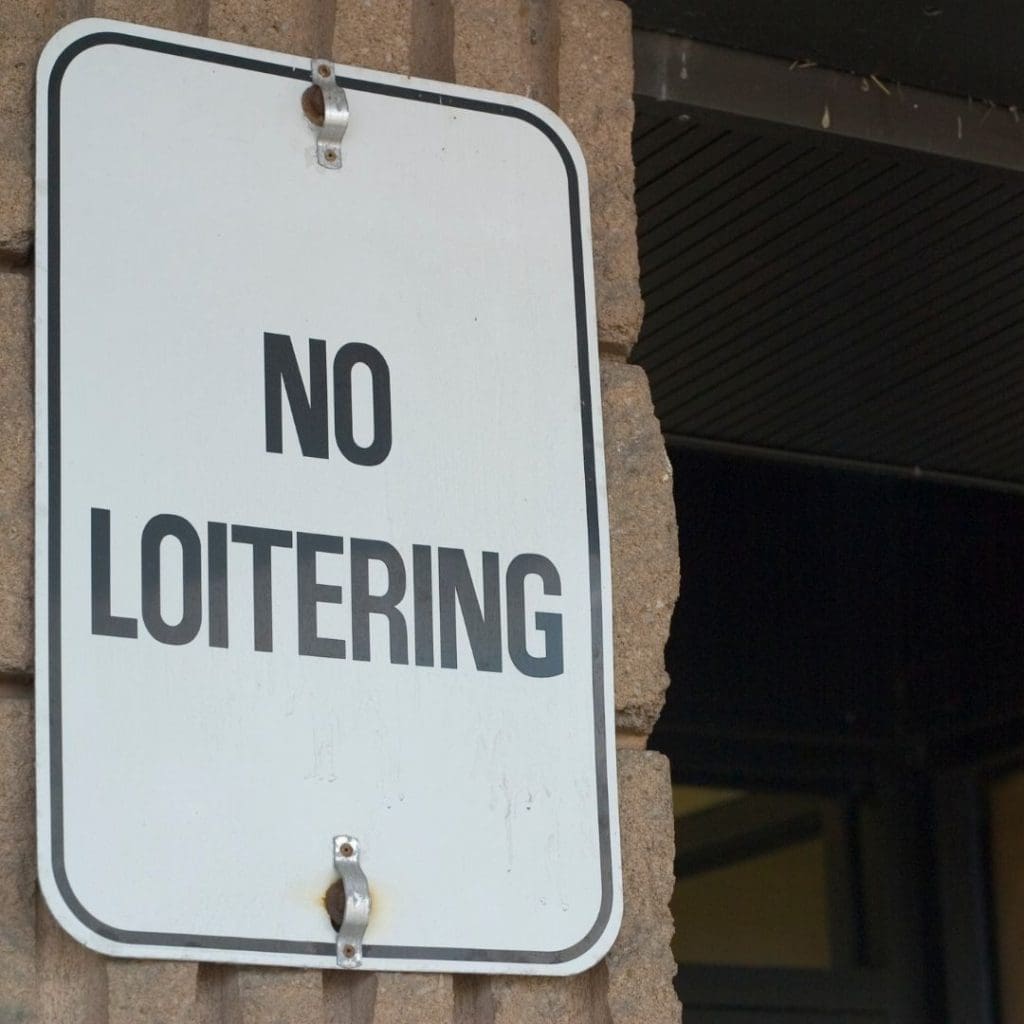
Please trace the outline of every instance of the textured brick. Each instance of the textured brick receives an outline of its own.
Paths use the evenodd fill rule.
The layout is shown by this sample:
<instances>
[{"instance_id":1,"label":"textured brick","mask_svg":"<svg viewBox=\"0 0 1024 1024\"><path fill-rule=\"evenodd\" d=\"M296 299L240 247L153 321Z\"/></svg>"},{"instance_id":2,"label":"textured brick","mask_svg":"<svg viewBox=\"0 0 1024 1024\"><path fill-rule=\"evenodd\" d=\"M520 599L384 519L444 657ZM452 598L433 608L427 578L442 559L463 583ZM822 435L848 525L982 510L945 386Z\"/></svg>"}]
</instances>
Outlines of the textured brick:
<instances>
[{"instance_id":1,"label":"textured brick","mask_svg":"<svg viewBox=\"0 0 1024 1024\"><path fill-rule=\"evenodd\" d=\"M454 24L454 68L457 81L462 84L503 91L530 97L555 108L558 102L557 62L558 32L557 9L552 3L537 0L509 3L505 0L453 0Z\"/></svg>"},{"instance_id":2,"label":"textured brick","mask_svg":"<svg viewBox=\"0 0 1024 1024\"><path fill-rule=\"evenodd\" d=\"M207 17L207 3L194 0L93 0L93 14L97 17L102 17L172 30L203 35Z\"/></svg>"},{"instance_id":3,"label":"textured brick","mask_svg":"<svg viewBox=\"0 0 1024 1024\"><path fill-rule=\"evenodd\" d=\"M333 43L334 23L334 3L330 0L209 0L205 34L211 37L272 50L311 56L323 56Z\"/></svg>"},{"instance_id":4,"label":"textured brick","mask_svg":"<svg viewBox=\"0 0 1024 1024\"><path fill-rule=\"evenodd\" d=\"M416 0L413 7L410 71L412 75L448 82L455 82L454 59L454 15L450 0Z\"/></svg>"},{"instance_id":5,"label":"textured brick","mask_svg":"<svg viewBox=\"0 0 1024 1024\"><path fill-rule=\"evenodd\" d=\"M0 3L0 260L20 262L27 258L31 242L33 218L32 189L34 68L41 46L52 30L49 13L50 5L39 0Z\"/></svg>"},{"instance_id":6,"label":"textured brick","mask_svg":"<svg viewBox=\"0 0 1024 1024\"><path fill-rule=\"evenodd\" d=\"M33 778L34 771L32 702L26 690L23 695L7 695L0 690L0 909L0 1021L33 1020L36 1001L35 918L35 844Z\"/></svg>"},{"instance_id":7,"label":"textured brick","mask_svg":"<svg viewBox=\"0 0 1024 1024\"><path fill-rule=\"evenodd\" d=\"M280 968L250 968L240 970L238 976L238 998L241 1020L248 1024L286 1024L322 1019L322 984L320 972Z\"/></svg>"},{"instance_id":8,"label":"textured brick","mask_svg":"<svg viewBox=\"0 0 1024 1024\"><path fill-rule=\"evenodd\" d=\"M605 1024L608 1018L604 1000L603 973L598 970L566 978L533 978L510 976L496 976L491 983L494 1016L492 1024L548 1024L553 1021L562 1024Z\"/></svg>"},{"instance_id":9,"label":"textured brick","mask_svg":"<svg viewBox=\"0 0 1024 1024\"><path fill-rule=\"evenodd\" d=\"M229 965L206 963L201 963L197 965L196 988L196 1000L198 1024L242 1024L238 981L240 969Z\"/></svg>"},{"instance_id":10,"label":"textured brick","mask_svg":"<svg viewBox=\"0 0 1024 1024\"><path fill-rule=\"evenodd\" d=\"M674 884L674 826L668 761L663 755L649 751L619 750L618 757L620 821L623 840L624 916L620 933L606 959L608 982L607 998L613 1024L679 1024L681 1010L671 982L676 969L670 946L674 928L669 904Z\"/></svg>"},{"instance_id":11,"label":"textured brick","mask_svg":"<svg viewBox=\"0 0 1024 1024\"><path fill-rule=\"evenodd\" d=\"M403 74L411 74L412 28L416 0L380 0L370 3L360 0L340 0L333 28L333 58L344 63Z\"/></svg>"},{"instance_id":12,"label":"textured brick","mask_svg":"<svg viewBox=\"0 0 1024 1024\"><path fill-rule=\"evenodd\" d=\"M453 981L451 975L413 974L383 974L379 976L372 1024L450 1024L454 1015L454 1000Z\"/></svg>"},{"instance_id":13,"label":"textured brick","mask_svg":"<svg viewBox=\"0 0 1024 1024\"><path fill-rule=\"evenodd\" d=\"M459 1024L495 1024L495 1006L490 977L482 975L457 975L453 977L454 1000L454 1020Z\"/></svg>"},{"instance_id":14,"label":"textured brick","mask_svg":"<svg viewBox=\"0 0 1024 1024\"><path fill-rule=\"evenodd\" d=\"M108 1001L108 1024L197 1024L196 987L197 965L192 963L122 960L109 959L107 963Z\"/></svg>"},{"instance_id":15,"label":"textured brick","mask_svg":"<svg viewBox=\"0 0 1024 1024\"><path fill-rule=\"evenodd\" d=\"M33 457L33 381L32 364L30 278L25 274L0 273L0 409L4 413L0 418L0 672L20 672L32 664Z\"/></svg>"},{"instance_id":16,"label":"textured brick","mask_svg":"<svg viewBox=\"0 0 1024 1024\"><path fill-rule=\"evenodd\" d=\"M37 965L39 981L38 994L38 1024L105 1024L108 1017L108 980L105 959L74 940L54 921L41 896L37 900Z\"/></svg>"},{"instance_id":17,"label":"textured brick","mask_svg":"<svg viewBox=\"0 0 1024 1024\"><path fill-rule=\"evenodd\" d=\"M334 970L322 972L322 982L324 1009L323 1024L373 1024L373 1015L379 979L377 974L368 972L351 972Z\"/></svg>"},{"instance_id":18,"label":"textured brick","mask_svg":"<svg viewBox=\"0 0 1024 1024\"><path fill-rule=\"evenodd\" d=\"M612 555L617 723L621 729L649 733L660 711L668 678L664 666L664 647L679 586L678 548L670 466L652 405L646 375L640 367L604 360L601 368L606 462Z\"/></svg>"},{"instance_id":19,"label":"textured brick","mask_svg":"<svg viewBox=\"0 0 1024 1024\"><path fill-rule=\"evenodd\" d=\"M339 0L334 24L333 55L336 60L361 67L446 81L454 81L452 58L453 36L453 18L450 0Z\"/></svg>"},{"instance_id":20,"label":"textured brick","mask_svg":"<svg viewBox=\"0 0 1024 1024\"><path fill-rule=\"evenodd\" d=\"M605 350L627 354L637 338L643 314L639 281L631 140L633 123L631 14L619 0L557 0L560 41L558 56L558 112L575 134L586 157L590 184L595 273L600 343Z\"/></svg>"}]
</instances>

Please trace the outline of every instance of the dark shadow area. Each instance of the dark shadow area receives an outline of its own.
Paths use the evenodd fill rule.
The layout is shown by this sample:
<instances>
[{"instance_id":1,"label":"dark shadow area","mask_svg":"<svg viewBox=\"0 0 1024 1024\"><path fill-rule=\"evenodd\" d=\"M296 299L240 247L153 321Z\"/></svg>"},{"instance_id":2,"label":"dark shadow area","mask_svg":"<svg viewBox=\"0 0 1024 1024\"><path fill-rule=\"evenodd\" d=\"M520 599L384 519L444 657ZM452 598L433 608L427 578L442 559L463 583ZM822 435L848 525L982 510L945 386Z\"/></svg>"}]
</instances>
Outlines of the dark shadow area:
<instances>
[{"instance_id":1,"label":"dark shadow area","mask_svg":"<svg viewBox=\"0 0 1024 1024\"><path fill-rule=\"evenodd\" d=\"M856 760L858 751L884 751L921 764L946 765L1020 745L1024 716L1024 499L1013 495L868 474L676 449L671 450L680 527L683 586L665 656L672 680L667 706L655 733L657 746L682 733L711 749L720 735L723 761L738 766L730 747L743 738L767 754L773 747L836 752L832 767ZM699 757L704 772L717 758Z\"/></svg>"},{"instance_id":2,"label":"dark shadow area","mask_svg":"<svg viewBox=\"0 0 1024 1024\"><path fill-rule=\"evenodd\" d=\"M666 653L672 683L651 744L671 758L676 816L677 984L692 1023L876 1021L891 1024L995 1024L1000 1018L992 838L1016 849L1016 805L991 816L991 799L1024 754L1024 499L1015 495L866 473L671 447L680 530L683 585Z\"/></svg>"}]
</instances>

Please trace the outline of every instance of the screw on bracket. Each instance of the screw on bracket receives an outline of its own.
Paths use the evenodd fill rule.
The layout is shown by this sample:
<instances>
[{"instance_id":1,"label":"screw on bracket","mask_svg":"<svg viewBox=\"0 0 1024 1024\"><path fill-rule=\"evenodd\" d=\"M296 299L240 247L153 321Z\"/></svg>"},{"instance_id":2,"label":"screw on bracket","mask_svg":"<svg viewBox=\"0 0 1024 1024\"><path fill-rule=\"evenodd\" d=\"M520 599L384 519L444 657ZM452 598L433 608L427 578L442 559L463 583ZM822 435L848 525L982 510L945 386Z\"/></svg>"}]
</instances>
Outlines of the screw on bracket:
<instances>
[{"instance_id":1,"label":"screw on bracket","mask_svg":"<svg viewBox=\"0 0 1024 1024\"><path fill-rule=\"evenodd\" d=\"M337 936L337 962L339 967L354 968L360 966L362 959L362 941L368 922L371 903L367 879L359 862L359 841L352 836L340 835L334 837L333 844L334 865L340 879L343 897Z\"/></svg>"}]
</instances>

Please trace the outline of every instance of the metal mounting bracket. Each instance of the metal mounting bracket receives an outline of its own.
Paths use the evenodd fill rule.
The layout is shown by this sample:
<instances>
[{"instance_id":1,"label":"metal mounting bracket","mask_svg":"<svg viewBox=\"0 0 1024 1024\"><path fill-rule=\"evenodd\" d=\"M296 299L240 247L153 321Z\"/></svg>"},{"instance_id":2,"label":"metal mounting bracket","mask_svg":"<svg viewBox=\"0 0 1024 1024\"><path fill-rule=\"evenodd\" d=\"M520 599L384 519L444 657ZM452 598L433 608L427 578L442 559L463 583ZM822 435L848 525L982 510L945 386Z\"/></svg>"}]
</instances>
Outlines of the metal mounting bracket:
<instances>
[{"instance_id":1,"label":"metal mounting bracket","mask_svg":"<svg viewBox=\"0 0 1024 1024\"><path fill-rule=\"evenodd\" d=\"M342 165L341 144L349 122L349 109L345 90L337 83L333 61L315 57L311 62L311 76L313 84L320 89L323 100L323 122L318 131L316 147L317 159L320 166L330 169L339 169Z\"/></svg>"},{"instance_id":2,"label":"metal mounting bracket","mask_svg":"<svg viewBox=\"0 0 1024 1024\"><path fill-rule=\"evenodd\" d=\"M334 866L340 878L344 894L344 909L337 935L337 963L340 968L357 968L362 962L362 941L368 922L371 904L368 882L359 862L359 841L355 837L340 835L334 837Z\"/></svg>"}]
</instances>

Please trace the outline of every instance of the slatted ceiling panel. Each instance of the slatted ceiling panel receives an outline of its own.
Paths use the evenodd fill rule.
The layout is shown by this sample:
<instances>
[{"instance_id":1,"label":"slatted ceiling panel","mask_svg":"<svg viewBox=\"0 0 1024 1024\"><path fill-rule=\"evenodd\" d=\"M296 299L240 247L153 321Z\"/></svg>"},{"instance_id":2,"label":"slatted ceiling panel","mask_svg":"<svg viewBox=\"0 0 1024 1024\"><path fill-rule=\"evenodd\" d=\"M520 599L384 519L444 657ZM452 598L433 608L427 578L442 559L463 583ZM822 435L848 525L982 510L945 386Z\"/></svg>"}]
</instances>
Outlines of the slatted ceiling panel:
<instances>
[{"instance_id":1,"label":"slatted ceiling panel","mask_svg":"<svg viewBox=\"0 0 1024 1024\"><path fill-rule=\"evenodd\" d=\"M721 233L748 229L760 221L771 221L771 201L784 202L787 191L799 186L810 176L826 185L834 176L828 166L832 162L828 157L794 151L792 147L772 148L752 146L735 152L728 164L718 163L705 167L692 180L687 176L688 166L676 168L671 180L671 188L655 206L639 208L640 252L651 265L643 267L644 272L653 273L673 260L687 257L693 241L722 243L727 240Z\"/></svg>"},{"instance_id":2,"label":"slatted ceiling panel","mask_svg":"<svg viewBox=\"0 0 1024 1024\"><path fill-rule=\"evenodd\" d=\"M806 269L808 258L830 250L826 233L838 208L852 209L858 201L869 204L879 193L879 185L857 167L843 168L834 161L803 176L799 183L799 207L793 206L785 194L759 204L747 214L731 220L701 226L701 231L672 264L676 284L683 277L690 279L694 293L681 295L676 288L661 290L656 307L651 312L651 331L671 326L682 311L694 316L699 310L704 314L733 306L738 295L759 295L763 285L777 281L791 267Z\"/></svg>"},{"instance_id":3,"label":"slatted ceiling panel","mask_svg":"<svg viewBox=\"0 0 1024 1024\"><path fill-rule=\"evenodd\" d=\"M677 262L686 256L693 239L701 240L727 228L761 205L768 196L792 187L818 168L810 155L793 152L789 147L767 149L760 147L743 154L725 172L709 176L702 182L695 182L678 191L671 202L663 202L648 216L640 214L639 223L643 241L642 257L651 291L672 282ZM661 304L652 295L652 305Z\"/></svg>"},{"instance_id":4,"label":"slatted ceiling panel","mask_svg":"<svg viewBox=\"0 0 1024 1024\"><path fill-rule=\"evenodd\" d=\"M795 259L785 266L766 264L752 274L749 284L770 288L761 303L725 307L716 318L705 317L702 323L697 311L690 314L695 330L698 326L707 353L745 351L750 330L759 326L762 340L774 332L785 332L791 345L798 343L792 332L807 323L806 290L816 288L818 306L839 303L836 317L839 321L845 316L855 323L863 316L861 304L842 304L851 296L863 291L867 280L882 269L880 258L888 264L891 253L878 253L877 237L907 209L942 196L914 194L915 184L911 182L895 188L878 202L872 218L861 224L852 218L845 222L849 229L846 233L826 233L820 243L794 253ZM832 262L840 254L844 254L845 275L837 278ZM885 288L877 287L875 294L865 298L884 297Z\"/></svg>"},{"instance_id":5,"label":"slatted ceiling panel","mask_svg":"<svg viewBox=\"0 0 1024 1024\"><path fill-rule=\"evenodd\" d=\"M633 356L650 374L656 408L666 434L949 473L1024 486L1024 176L805 131L790 130L698 111L662 114L652 102L638 113L635 135L638 236L646 318Z\"/></svg>"},{"instance_id":6,"label":"slatted ceiling panel","mask_svg":"<svg viewBox=\"0 0 1024 1024\"><path fill-rule=\"evenodd\" d=\"M644 236L652 244L645 246L647 285L653 297L663 287L669 299L679 260L689 257L694 240L703 242L729 230L760 207L770 195L778 195L802 182L818 170L821 160L814 161L813 154L795 153L788 147L770 147L764 145L748 149L729 166L729 177L709 176L702 189L696 184L677 194L677 202L683 212L656 210L657 215L663 219Z\"/></svg>"},{"instance_id":7,"label":"slatted ceiling panel","mask_svg":"<svg viewBox=\"0 0 1024 1024\"><path fill-rule=\"evenodd\" d=\"M862 382L882 391L897 389L905 382L915 383L934 359L947 366L953 361L957 339L965 340L964 329L985 327L986 315L971 305L958 307L942 301L943 288L955 288L957 271L962 270L964 261L946 250L941 257L909 275L900 290L900 282L865 282L864 288L874 287L874 295L845 316L847 322L837 331L838 323L828 325L833 342L864 338L867 331L877 329L886 340L888 351L881 362L866 362L859 351L831 358L825 353L802 366L804 379L788 390L783 388L773 395L778 416L787 420L791 433L805 411L818 416L814 406L830 405L828 386L832 382L846 387ZM932 296L925 302L909 288L913 276L933 278L929 290ZM901 293L909 315L895 315L890 306L893 293ZM902 258L890 256L888 272L899 274ZM924 252L933 257L936 247L930 247L924 239ZM784 429L778 442L789 443ZM870 426L861 419L857 423L863 429ZM906 258L921 260L913 251ZM808 376L814 387L807 391ZM967 345L968 360L973 346Z\"/></svg>"},{"instance_id":8,"label":"slatted ceiling panel","mask_svg":"<svg viewBox=\"0 0 1024 1024\"><path fill-rule=\"evenodd\" d=\"M652 154L662 149L669 142L688 131L695 130L697 126L687 117L647 117L639 112L634 123L633 142L634 159L645 160Z\"/></svg>"}]
</instances>

